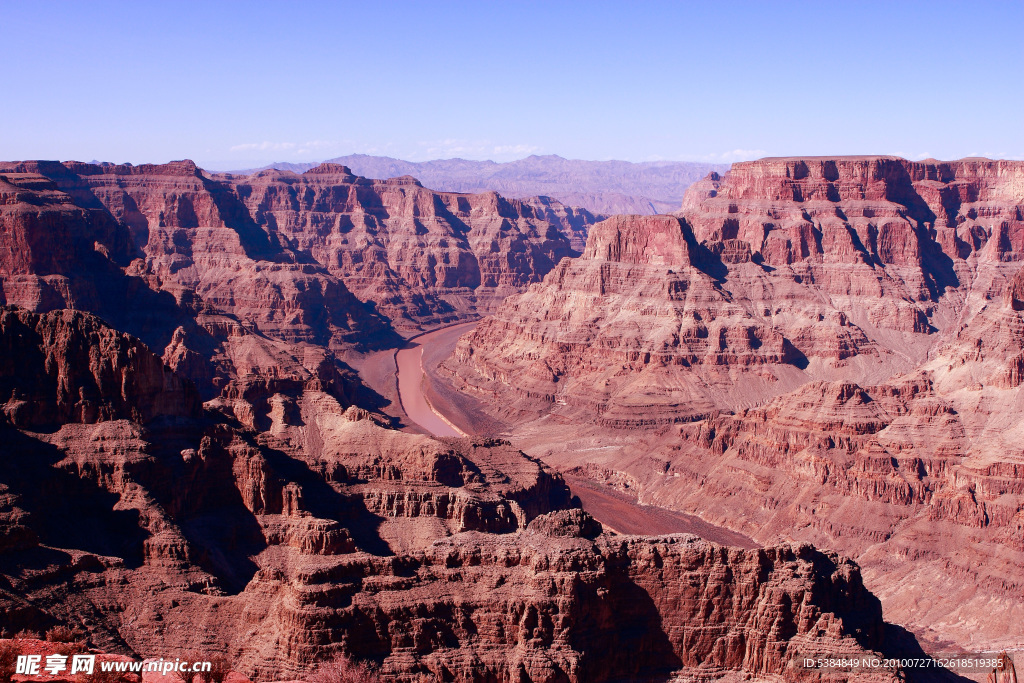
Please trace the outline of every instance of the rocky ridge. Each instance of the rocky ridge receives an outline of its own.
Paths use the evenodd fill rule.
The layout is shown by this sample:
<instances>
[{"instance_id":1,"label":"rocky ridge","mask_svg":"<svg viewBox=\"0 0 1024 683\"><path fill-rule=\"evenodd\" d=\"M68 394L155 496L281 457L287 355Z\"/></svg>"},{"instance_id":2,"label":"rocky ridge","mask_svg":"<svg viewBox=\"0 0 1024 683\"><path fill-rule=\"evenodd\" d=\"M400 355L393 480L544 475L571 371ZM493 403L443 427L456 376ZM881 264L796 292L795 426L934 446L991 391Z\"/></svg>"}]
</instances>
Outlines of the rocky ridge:
<instances>
[{"instance_id":1,"label":"rocky ridge","mask_svg":"<svg viewBox=\"0 0 1024 683\"><path fill-rule=\"evenodd\" d=\"M580 246L594 217L548 199L508 200L493 192L475 195L434 192L408 176L381 181L354 176L346 166L323 164L300 175L277 171L265 171L231 181L258 226L279 234L302 253L309 254L365 301L370 301L398 327L453 321L471 314L488 312L504 297L536 281L560 259L573 254L573 245Z\"/></svg>"},{"instance_id":2,"label":"rocky ridge","mask_svg":"<svg viewBox=\"0 0 1024 683\"><path fill-rule=\"evenodd\" d=\"M593 216L542 197L508 201L496 194L462 195L429 191L410 178L374 182L354 175L345 167L326 163L301 175L270 170L249 176L209 175L187 160L163 165L126 165L43 162L8 163L0 167L9 181L18 177L23 198L45 185L65 210L89 211L108 228L119 223L131 238L118 253L143 257L135 269L178 297L191 293L225 313L256 322L262 332L289 342L308 342L337 349L384 332L379 313L401 329L415 329L490 310L504 296L538 279L560 259L582 245Z\"/></svg>"},{"instance_id":3,"label":"rocky ridge","mask_svg":"<svg viewBox=\"0 0 1024 683\"><path fill-rule=\"evenodd\" d=\"M410 162L388 157L354 154L327 161L349 167L357 174L371 178L393 178L407 175L415 177L429 187L448 192L481 193L496 191L507 197L524 198L536 196L549 197L566 205L580 207L595 214L654 214L675 210L687 188L710 172L727 170L728 165L693 162L660 161L637 163L621 161L590 161L565 159L556 155L534 155L512 162L477 161L456 159ZM301 173L318 164L279 163L269 167Z\"/></svg>"},{"instance_id":4,"label":"rocky ridge","mask_svg":"<svg viewBox=\"0 0 1024 683\"><path fill-rule=\"evenodd\" d=\"M307 389L326 391L347 406L358 400L371 409L380 405L339 356L384 343L394 334L386 320L367 311L335 278L317 266L246 257L242 236L218 217L230 213L222 196L207 192L193 165L181 164L158 169L127 167L121 170L129 177L174 200L177 214L155 209L153 232L163 232L170 247L149 259L137 244L154 245L145 216L124 209L135 201L126 193L103 195L113 211L100 201L78 174L57 162L24 162L0 174L0 222L4 229L0 234L0 301L42 314L69 308L92 312L117 329L135 335L150 348L159 350L165 364L195 384L202 400L217 399L218 408L253 428L263 422L270 409L269 398L277 393L296 399ZM196 205L215 228L175 227L182 222L192 225ZM12 356L10 362L18 364L22 357Z\"/></svg>"}]
</instances>

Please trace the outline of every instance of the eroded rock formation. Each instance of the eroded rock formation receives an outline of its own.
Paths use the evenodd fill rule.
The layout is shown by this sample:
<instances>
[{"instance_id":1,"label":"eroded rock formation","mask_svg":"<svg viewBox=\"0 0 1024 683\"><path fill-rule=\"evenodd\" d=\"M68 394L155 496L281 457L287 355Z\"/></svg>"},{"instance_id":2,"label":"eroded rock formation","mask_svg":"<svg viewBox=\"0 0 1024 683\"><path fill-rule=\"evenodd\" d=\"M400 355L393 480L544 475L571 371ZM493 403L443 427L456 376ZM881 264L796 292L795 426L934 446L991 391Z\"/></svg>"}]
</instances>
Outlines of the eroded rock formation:
<instances>
[{"instance_id":1,"label":"eroded rock formation","mask_svg":"<svg viewBox=\"0 0 1024 683\"><path fill-rule=\"evenodd\" d=\"M496 191L507 197L526 198L535 196L550 197L564 204L585 209L596 214L656 214L676 209L687 188L711 171L726 171L728 165L693 162L660 161L639 163L620 161L590 161L565 159L556 155L532 156L520 160L502 163L457 159L410 162L387 157L354 154L327 161L347 166L360 176L385 179L409 175L417 178L428 187L449 192L476 193ZM281 163L270 167L301 173L317 165Z\"/></svg>"},{"instance_id":2,"label":"eroded rock formation","mask_svg":"<svg viewBox=\"0 0 1024 683\"><path fill-rule=\"evenodd\" d=\"M130 335L112 330L93 316L68 309L39 315L15 307L0 307L0 395L7 399L1 410L10 423L21 428L43 428L68 422L87 423L124 419L146 424L157 416L197 417L201 409L198 393L192 384L175 375L159 357Z\"/></svg>"},{"instance_id":3,"label":"eroded rock formation","mask_svg":"<svg viewBox=\"0 0 1024 683\"><path fill-rule=\"evenodd\" d=\"M669 505L767 541L799 539L854 556L895 620L937 640L954 640L964 646L1020 646L1021 592L1024 453L1020 450L1024 329L1020 259L1024 256L1024 163L1007 161L912 162L889 157L765 159L737 164L724 176L711 175L691 189L677 215L613 218L592 227L583 257L560 263L541 284L511 298L461 342L446 367L455 385L482 398L553 463L576 467L584 460L637 479L643 500ZM599 453L576 452L563 446L565 423L581 424L573 436Z\"/></svg>"},{"instance_id":4,"label":"eroded rock formation","mask_svg":"<svg viewBox=\"0 0 1024 683\"><path fill-rule=\"evenodd\" d=\"M61 205L79 206L94 212L106 210L105 225L122 224L145 261L136 268L179 298L191 292L223 312L256 322L264 333L292 342L301 341L338 347L381 334L381 324L360 302L369 303L401 329L443 322L492 309L503 297L535 281L582 244L592 218L544 197L509 201L492 192L475 196L430 191L410 177L377 182L355 176L344 166L327 163L301 174L268 170L249 176L209 175L187 160L163 165L125 165L42 162L9 163L0 169L50 192L59 188Z\"/></svg>"},{"instance_id":5,"label":"eroded rock formation","mask_svg":"<svg viewBox=\"0 0 1024 683\"><path fill-rule=\"evenodd\" d=\"M857 566L802 544L752 550L728 549L687 535L658 538L611 536L579 509L561 478L500 440L441 440L383 429L366 410L343 406L328 393L309 387L298 398L274 393L267 424L249 430L211 409L200 415L195 391L138 341L76 311L36 314L8 307L0 327L0 347L18 352L19 364L0 363L0 385L24 392L27 380L41 377L25 400L38 407L54 406L45 432L24 429L23 411L7 411L16 422L0 421L0 616L6 630L45 629L57 623L84 627L96 648L124 654L172 656L198 651L227 653L235 669L261 679L301 674L334 652L379 662L386 680L413 680L422 674L449 680L599 681L666 677L674 672L711 679L727 674L800 680L844 680L849 674L801 669L804 656L875 657L885 645L880 605L863 586ZM892 672L876 672L875 680L895 680Z\"/></svg>"}]
</instances>

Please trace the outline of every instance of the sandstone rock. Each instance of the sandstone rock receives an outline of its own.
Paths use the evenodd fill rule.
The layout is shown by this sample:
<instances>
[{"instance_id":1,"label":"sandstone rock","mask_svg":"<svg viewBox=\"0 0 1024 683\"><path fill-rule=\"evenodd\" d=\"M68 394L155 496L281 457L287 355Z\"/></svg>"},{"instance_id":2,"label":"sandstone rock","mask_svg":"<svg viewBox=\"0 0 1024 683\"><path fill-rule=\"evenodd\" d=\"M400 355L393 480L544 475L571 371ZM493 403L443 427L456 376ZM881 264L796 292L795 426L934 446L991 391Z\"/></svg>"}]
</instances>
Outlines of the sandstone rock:
<instances>
[{"instance_id":1,"label":"sandstone rock","mask_svg":"<svg viewBox=\"0 0 1024 683\"><path fill-rule=\"evenodd\" d=\"M576 509L542 515L533 520L527 527L527 532L557 536L587 538L593 539L600 535L603 530L601 524L595 520L582 510Z\"/></svg>"},{"instance_id":2,"label":"sandstone rock","mask_svg":"<svg viewBox=\"0 0 1024 683\"><path fill-rule=\"evenodd\" d=\"M69 162L54 170L49 165L26 162L14 168L32 168L51 175L55 183L80 205L101 207L129 232L136 248L145 255L144 273L159 289L173 293L178 300L192 294L221 311L256 323L263 332L289 342L310 342L326 346L363 342L385 331L386 324L365 310L344 285L305 255L297 253L256 225L230 184L209 179L190 160L162 165L98 165Z\"/></svg>"},{"instance_id":3,"label":"sandstone rock","mask_svg":"<svg viewBox=\"0 0 1024 683\"><path fill-rule=\"evenodd\" d=\"M738 238L746 241L772 265L819 255L891 265L925 267L923 275L941 288L942 254L955 262L988 248L998 260L1019 260L1024 228L1019 210L1024 165L1019 162L970 159L953 162L912 162L894 157L793 157L737 163L723 178L710 178L694 186L684 201L682 211L693 223L698 239ZM818 238L809 242L788 242L789 250L766 249L772 242L806 230Z\"/></svg>"},{"instance_id":4,"label":"sandstone rock","mask_svg":"<svg viewBox=\"0 0 1024 683\"><path fill-rule=\"evenodd\" d=\"M71 422L87 423L126 418L143 424L157 417L198 417L201 410L198 394L192 384L174 375L159 357L134 338L111 329L93 316L73 311L61 311L40 315L12 307L2 307L0 311L0 394L6 399L3 412L11 423L19 427L36 429Z\"/></svg>"},{"instance_id":5,"label":"sandstone rock","mask_svg":"<svg viewBox=\"0 0 1024 683\"><path fill-rule=\"evenodd\" d=\"M444 367L453 385L485 402L549 463L566 469L586 465L611 470L636 481L642 502L666 505L769 543L779 540L807 541L857 558L892 619L930 638L970 647L1019 647L1019 576L1024 563L1017 540L1024 508L1019 479L1024 456L1020 449L1024 336L1021 251L1024 246L1024 164L1008 161L911 162L891 157L769 159L738 164L691 187L680 212L670 217L617 217L593 226L582 258L562 262L540 284L507 300L462 341Z\"/></svg>"},{"instance_id":6,"label":"sandstone rock","mask_svg":"<svg viewBox=\"0 0 1024 683\"><path fill-rule=\"evenodd\" d=\"M99 166L79 163L25 162L2 164L6 202L0 206L0 218L8 228L0 234L0 288L3 300L39 312L68 308L90 311L161 351L170 368L194 382L205 400L217 397L251 427L270 409L267 402L276 392L294 398L307 387L327 391L348 405L371 394L328 346L343 354L359 348L388 342L393 335L385 321L367 311L338 280L316 265L301 262L285 248L274 247L247 218L245 207L222 186L208 180L188 161L159 166Z\"/></svg>"},{"instance_id":7,"label":"sandstone rock","mask_svg":"<svg viewBox=\"0 0 1024 683\"><path fill-rule=\"evenodd\" d=\"M433 192L408 176L377 182L354 176L344 165L324 164L301 175L268 170L231 181L257 223L318 261L362 299L372 302L399 327L451 320L476 312L487 312L505 296L538 280L584 239L589 219L572 215L563 207L547 199L507 200L495 193L468 195Z\"/></svg>"},{"instance_id":8,"label":"sandstone rock","mask_svg":"<svg viewBox=\"0 0 1024 683\"><path fill-rule=\"evenodd\" d=\"M577 505L561 478L499 439L436 440L386 429L324 391L308 386L290 406L286 395L273 394L267 424L249 432L210 411L200 420L194 393L137 342L76 311L40 315L4 308L3 337L25 345L30 324L62 333L43 335L33 350L14 349L20 359L51 358L26 370L52 369L59 376L55 395L30 396L32 406L70 405L77 387L95 388L95 422L74 412L52 433L28 432L0 422L0 579L0 620L14 630L63 623L83 623L97 648L133 656L187 656L196 651L227 654L235 669L257 680L296 676L338 652L379 663L385 680L406 681L422 674L473 681L526 677L538 681L599 681L676 674L715 678L727 673L806 680L836 680L799 667L803 657L836 654L872 657L883 645L880 603L864 589L856 565L803 544L754 550L727 549L686 535L661 538L607 536ZM141 421L159 412L179 419ZM89 362L72 362L77 348Z\"/></svg>"},{"instance_id":9,"label":"sandstone rock","mask_svg":"<svg viewBox=\"0 0 1024 683\"><path fill-rule=\"evenodd\" d=\"M1020 311L1024 310L1024 270L1018 270L1015 276L1006 289L1004 297L1007 305L1015 311Z\"/></svg>"},{"instance_id":10,"label":"sandstone rock","mask_svg":"<svg viewBox=\"0 0 1024 683\"><path fill-rule=\"evenodd\" d=\"M386 679L587 681L676 677L846 680L855 674L800 669L804 656L868 656L885 648L881 610L852 562L788 539L809 540L856 555L893 611L911 625L988 605L992 628L1011 633L1022 519L1015 440L1022 330L1013 281L1018 250L1013 164L912 167L878 159L834 166L775 162L701 184L694 215L613 218L592 228L582 258L566 259L588 226L586 216L548 201L432 192L410 177L372 182L332 163L298 174L270 171L244 177L206 174L189 162L142 166L36 162L0 164L0 292L10 307L0 310L0 400L0 621L17 629L81 622L105 652L183 656L198 649L227 654L243 674L264 679L297 675L337 653L379 663ZM505 418L546 415L564 442L566 421L583 420L605 440L628 434L633 452L605 451L602 463L646 497L748 532L770 547L742 551L687 537L625 537L602 532L557 473L500 438L437 440L393 429L345 361L397 342L395 332L486 313L508 294L521 291L461 344L451 370L465 388L507 404ZM898 590L900 583L941 586L942 597L923 610ZM718 221L719 202L730 197L743 206L744 222ZM951 222L971 251L964 257L945 232ZM954 590L965 575L979 587L967 598ZM953 545L972 549L961 562L947 553Z\"/></svg>"},{"instance_id":11,"label":"sandstone rock","mask_svg":"<svg viewBox=\"0 0 1024 683\"><path fill-rule=\"evenodd\" d=\"M448 321L476 312L487 312L506 295L536 281L560 259L581 247L594 216L565 207L548 197L507 200L493 192L477 195L432 192L408 177L376 182L352 175L344 165L325 164L302 175L268 170L248 176L206 175L189 160L162 165L125 165L42 162L8 163L0 167L10 177L31 175L51 190L62 189L63 201L103 215L107 226L120 222L130 243L145 255L145 273L157 287L180 298L191 293L227 313L256 322L262 331L289 342L304 341L323 345L370 344L373 337L387 337L384 323L352 297L352 292L402 328Z\"/></svg>"}]
</instances>

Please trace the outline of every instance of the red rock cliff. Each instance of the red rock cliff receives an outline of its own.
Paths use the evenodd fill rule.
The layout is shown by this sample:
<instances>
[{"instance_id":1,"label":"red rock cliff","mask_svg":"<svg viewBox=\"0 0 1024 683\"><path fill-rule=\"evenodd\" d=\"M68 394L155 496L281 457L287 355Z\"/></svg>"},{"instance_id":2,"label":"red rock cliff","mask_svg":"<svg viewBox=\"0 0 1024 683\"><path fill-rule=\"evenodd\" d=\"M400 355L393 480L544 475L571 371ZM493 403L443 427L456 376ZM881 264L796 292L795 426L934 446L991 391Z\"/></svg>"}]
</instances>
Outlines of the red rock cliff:
<instances>
[{"instance_id":1,"label":"red rock cliff","mask_svg":"<svg viewBox=\"0 0 1024 683\"><path fill-rule=\"evenodd\" d=\"M461 342L445 367L455 385L494 406L493 413L550 453L549 461L569 467L590 463L637 480L640 496L745 532L764 542L793 538L852 555L865 566L870 585L900 624L969 646L1013 647L1022 642L1019 629L1004 627L1024 614L1016 596L1024 555L1017 539L1024 516L1019 420L1024 372L1024 326L1020 262L1024 240L1024 163L1003 161L913 162L889 157L770 159L739 164L692 187L681 212L672 217L617 217L593 227L583 257L560 264L542 283L508 300ZM601 452L566 448L565 424L574 424L572 444L601 444Z\"/></svg>"}]
</instances>

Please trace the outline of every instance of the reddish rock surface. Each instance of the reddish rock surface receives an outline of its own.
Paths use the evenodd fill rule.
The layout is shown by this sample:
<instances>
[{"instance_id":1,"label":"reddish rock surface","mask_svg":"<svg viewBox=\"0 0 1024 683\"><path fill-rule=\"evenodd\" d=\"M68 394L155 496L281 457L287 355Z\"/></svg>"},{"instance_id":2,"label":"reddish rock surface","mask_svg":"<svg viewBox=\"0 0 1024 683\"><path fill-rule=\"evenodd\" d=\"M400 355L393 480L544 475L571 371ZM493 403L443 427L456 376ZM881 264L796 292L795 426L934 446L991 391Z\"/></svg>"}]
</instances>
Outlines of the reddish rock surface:
<instances>
[{"instance_id":1,"label":"reddish rock surface","mask_svg":"<svg viewBox=\"0 0 1024 683\"><path fill-rule=\"evenodd\" d=\"M584 240L591 216L580 216L550 199L507 200L494 193L467 195L432 192L410 177L377 182L355 176L344 166L327 163L301 174L268 170L250 176L208 175L188 160L164 165L124 165L41 162L8 164L9 171L47 175L80 206L104 208L128 230L145 259L145 270L166 291L195 293L220 310L256 322L262 331L285 340L341 345L375 333L372 315L352 298L371 303L400 329L441 322L490 309L506 295L535 281Z\"/></svg>"},{"instance_id":2,"label":"reddish rock surface","mask_svg":"<svg viewBox=\"0 0 1024 683\"><path fill-rule=\"evenodd\" d=\"M0 164L0 402L0 625L9 630L81 627L97 650L133 655L185 656L198 650L225 654L237 671L258 680L297 676L338 653L379 664L384 679L591 681L677 677L826 681L852 679L851 672L802 669L802 658L896 653L878 601L864 586L856 564L796 540L809 512L803 480L845 505L877 502L907 527L927 517L999 556L985 568L978 600L1014 589L1016 472L1012 458L972 459L984 436L1000 445L1003 420L964 418L962 391L1018 392L1022 330L1010 279L1015 238L1011 229L999 259L969 261L976 285L953 299L934 298L930 265L864 262L850 275L817 251L798 264L766 266L763 253L737 237L700 240L687 217L614 218L593 228L582 259L563 259L582 236L577 214L549 201L432 192L409 178L370 182L332 164L306 172L210 176L188 162L143 166L28 162ZM394 429L384 403L348 366L400 343L399 331L479 315L524 288L458 348L459 378L480 395L511 401L503 418L550 414L570 450L586 445L564 437L566 420L593 419L602 440L627 425L651 447L629 464L641 495L708 517L703 506L717 500L729 525L767 547L730 548L690 536L626 537L604 528L582 510L561 476L505 439L436 439ZM843 534L892 559L897 547L920 553L922 572L948 560L940 543L928 556L916 538L862 522ZM811 539L837 548L839 513ZM686 501L700 475L707 481L700 511ZM876 579L887 566L851 542ZM921 455L875 456L878 448L911 450L924 440ZM747 461L765 469L751 480L737 473ZM616 477L614 436L604 471ZM846 314L843 305L885 295ZM940 351L926 357L931 338L942 336ZM953 571L983 576L973 567L949 564ZM894 680L895 672L874 671L875 680Z\"/></svg>"},{"instance_id":3,"label":"reddish rock surface","mask_svg":"<svg viewBox=\"0 0 1024 683\"><path fill-rule=\"evenodd\" d=\"M478 195L462 195L430 191L410 176L377 182L354 176L344 165L324 164L299 175L287 172L265 171L232 181L256 222L312 256L364 300L371 301L399 327L456 320L474 312L487 312L506 295L520 290L550 270L562 258L571 254L571 242L582 243L587 223L571 220L564 207L550 200L510 201L492 192Z\"/></svg>"},{"instance_id":4,"label":"reddish rock surface","mask_svg":"<svg viewBox=\"0 0 1024 683\"><path fill-rule=\"evenodd\" d=\"M1 410L11 424L21 428L36 428L72 422L91 423L122 418L145 424L157 416L197 417L201 410L198 393L192 384L174 374L159 357L131 336L111 329L89 314L68 310L39 315L14 307L2 307L0 311L0 395L8 398Z\"/></svg>"},{"instance_id":5,"label":"reddish rock surface","mask_svg":"<svg viewBox=\"0 0 1024 683\"><path fill-rule=\"evenodd\" d=\"M22 361L0 365L0 383L24 403L0 429L0 621L9 632L68 624L86 631L92 648L135 656L194 657L195 652L226 654L235 669L261 681L299 675L336 653L378 662L386 680L411 680L420 675L461 680L599 681L664 676L678 671L713 679L727 673L798 680L837 680L837 675L801 669L803 656L875 656L886 646L880 604L862 585L857 566L804 545L749 550L724 548L687 535L659 538L610 536L582 510L561 478L501 440L436 440L383 428L363 409L342 406L334 396L308 385L298 397L274 393L263 424L243 426L212 409L200 416L195 392L136 340L79 311L38 314L11 308L3 310L0 343ZM48 432L26 430L24 416L48 411ZM880 671L875 680L896 680Z\"/></svg>"},{"instance_id":6,"label":"reddish rock surface","mask_svg":"<svg viewBox=\"0 0 1024 683\"><path fill-rule=\"evenodd\" d=\"M117 328L137 336L175 370L195 383L203 399L219 398L218 406L253 427L270 411L268 401L275 393L297 398L307 387L327 391L347 405L364 396L369 407L378 405L338 355L391 342L394 335L387 321L369 311L335 278L318 265L298 263L296 254L260 241L253 226L244 222L245 208L186 161L162 166L108 167L72 163L26 162L0 165L0 223L0 300L40 313L65 308L90 311ZM137 190L134 196L119 185Z\"/></svg>"},{"instance_id":7,"label":"reddish rock surface","mask_svg":"<svg viewBox=\"0 0 1024 683\"><path fill-rule=\"evenodd\" d=\"M369 313L341 283L307 255L295 252L275 236L259 229L229 185L209 179L190 160L163 165L101 166L71 162L64 164L26 162L12 168L46 174L78 204L106 209L104 218L113 218L131 238L140 260L132 264L130 272L147 280L153 288L173 294L178 301L196 296L216 310L256 324L262 333L289 342L306 342L335 347L362 342L383 331L387 324Z\"/></svg>"},{"instance_id":8,"label":"reddish rock surface","mask_svg":"<svg viewBox=\"0 0 1024 683\"><path fill-rule=\"evenodd\" d=\"M762 159L738 164L725 176L712 175L691 189L679 214L657 217L616 217L593 226L582 258L562 262L540 284L508 300L461 341L445 367L452 384L485 403L527 450L562 468L593 465L638 481L641 501L669 506L766 542L801 540L850 555L863 564L869 586L881 596L888 617L935 640L970 647L1021 647L1024 497L1020 386L1024 378L1024 270L1024 162L971 159L954 162L914 162L888 157Z\"/></svg>"}]
</instances>

